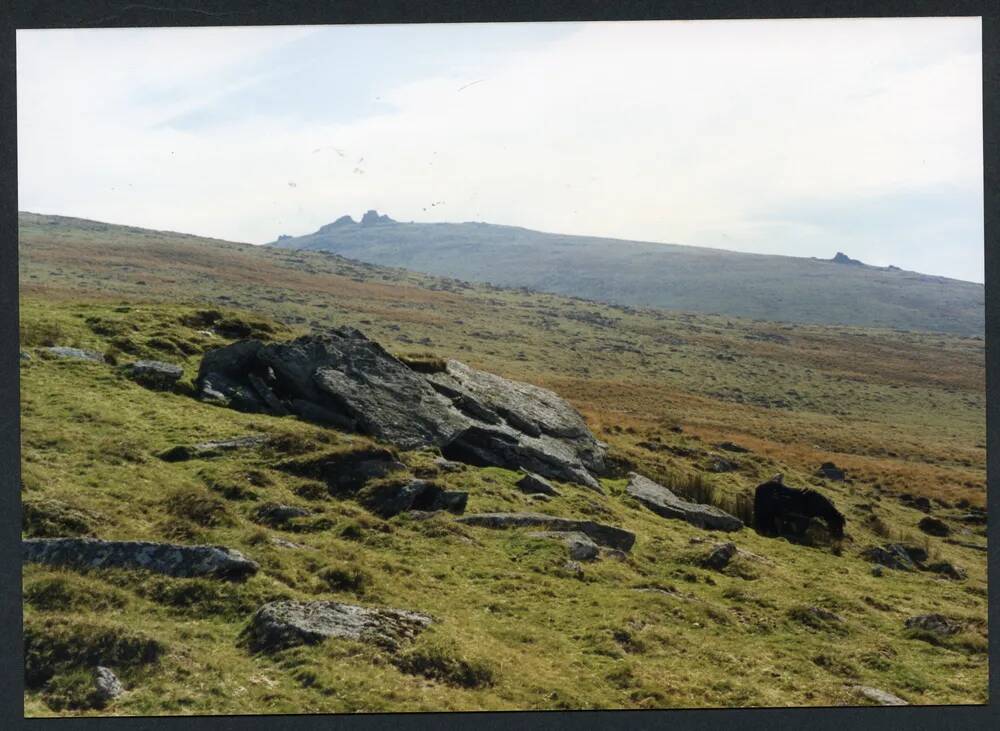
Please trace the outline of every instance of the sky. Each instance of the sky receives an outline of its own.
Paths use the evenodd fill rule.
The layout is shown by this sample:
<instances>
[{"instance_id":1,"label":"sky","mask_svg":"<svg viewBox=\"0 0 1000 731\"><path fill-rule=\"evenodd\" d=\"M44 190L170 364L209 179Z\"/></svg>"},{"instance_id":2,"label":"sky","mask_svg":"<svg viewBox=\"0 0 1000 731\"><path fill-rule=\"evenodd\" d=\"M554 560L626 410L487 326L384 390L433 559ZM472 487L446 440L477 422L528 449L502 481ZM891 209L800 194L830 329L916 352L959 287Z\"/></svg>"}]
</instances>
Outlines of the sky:
<instances>
[{"instance_id":1,"label":"sky","mask_svg":"<svg viewBox=\"0 0 1000 731\"><path fill-rule=\"evenodd\" d=\"M19 209L258 243L311 232L327 222L374 208L400 221L483 221L555 232L715 247L739 251L830 258L838 251L870 263L983 282L983 223L981 28L978 18L704 21L140 29L18 30L17 35Z\"/></svg>"}]
</instances>

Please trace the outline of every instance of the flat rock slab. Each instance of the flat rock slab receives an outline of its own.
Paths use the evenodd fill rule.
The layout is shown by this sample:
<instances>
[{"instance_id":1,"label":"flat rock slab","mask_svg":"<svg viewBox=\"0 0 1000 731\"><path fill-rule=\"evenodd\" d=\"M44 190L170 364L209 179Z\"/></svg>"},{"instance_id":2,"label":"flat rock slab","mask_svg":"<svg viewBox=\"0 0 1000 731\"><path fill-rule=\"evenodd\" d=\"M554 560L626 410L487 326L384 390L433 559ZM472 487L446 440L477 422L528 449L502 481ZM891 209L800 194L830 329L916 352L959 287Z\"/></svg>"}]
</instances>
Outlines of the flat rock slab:
<instances>
[{"instance_id":1,"label":"flat rock slab","mask_svg":"<svg viewBox=\"0 0 1000 731\"><path fill-rule=\"evenodd\" d=\"M433 620L430 616L412 611L388 608L365 607L330 601L303 602L293 601L275 601L260 607L251 618L241 637L253 652L271 652L302 644L315 644L329 638L338 638L368 642L387 648L394 649L404 642L412 639L429 626Z\"/></svg>"},{"instance_id":2,"label":"flat rock slab","mask_svg":"<svg viewBox=\"0 0 1000 731\"><path fill-rule=\"evenodd\" d=\"M127 376L138 384L150 389L168 391L172 389L183 374L183 367L159 361L145 360L140 360L125 366L124 370Z\"/></svg>"},{"instance_id":3,"label":"flat rock slab","mask_svg":"<svg viewBox=\"0 0 1000 731\"><path fill-rule=\"evenodd\" d=\"M160 458L165 461L173 462L216 457L231 451L262 446L269 441L269 437L265 435L251 435L222 440L210 441L187 446L182 445L174 447L160 454Z\"/></svg>"},{"instance_id":4,"label":"flat rock slab","mask_svg":"<svg viewBox=\"0 0 1000 731\"><path fill-rule=\"evenodd\" d=\"M859 695L879 705L886 706L904 706L909 704L906 701L886 691L867 686L853 686L852 690Z\"/></svg>"},{"instance_id":5,"label":"flat rock slab","mask_svg":"<svg viewBox=\"0 0 1000 731\"><path fill-rule=\"evenodd\" d=\"M84 360L102 363L106 362L103 354L93 351L77 348L61 346L45 347L44 352L59 358Z\"/></svg>"},{"instance_id":6,"label":"flat rock slab","mask_svg":"<svg viewBox=\"0 0 1000 731\"><path fill-rule=\"evenodd\" d=\"M662 517L683 520L700 528L728 531L737 531L743 527L742 521L737 518L714 506L690 502L679 497L668 489L635 472L629 474L629 480L626 490L628 494Z\"/></svg>"},{"instance_id":7,"label":"flat rock slab","mask_svg":"<svg viewBox=\"0 0 1000 731\"><path fill-rule=\"evenodd\" d=\"M469 515L458 518L457 521L469 525L475 525L492 528L537 527L551 531L583 533L597 544L626 552L631 549L635 541L635 534L629 531L591 521L565 518L538 513L526 513L485 513Z\"/></svg>"},{"instance_id":8,"label":"flat rock slab","mask_svg":"<svg viewBox=\"0 0 1000 731\"><path fill-rule=\"evenodd\" d=\"M231 580L242 580L258 572L259 565L235 550L220 546L192 546L135 541L108 541L86 538L35 538L22 540L23 561L81 569L121 568L140 569L181 578L208 577Z\"/></svg>"}]
</instances>

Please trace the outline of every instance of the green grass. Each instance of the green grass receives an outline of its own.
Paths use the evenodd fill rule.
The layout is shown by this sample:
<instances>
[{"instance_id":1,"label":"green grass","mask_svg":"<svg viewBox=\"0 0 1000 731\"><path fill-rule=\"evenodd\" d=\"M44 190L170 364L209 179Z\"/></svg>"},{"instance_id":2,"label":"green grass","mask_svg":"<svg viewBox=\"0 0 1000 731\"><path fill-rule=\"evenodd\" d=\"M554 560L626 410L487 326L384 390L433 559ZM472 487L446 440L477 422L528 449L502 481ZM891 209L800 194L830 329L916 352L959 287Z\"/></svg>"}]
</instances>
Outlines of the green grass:
<instances>
[{"instance_id":1,"label":"green grass","mask_svg":"<svg viewBox=\"0 0 1000 731\"><path fill-rule=\"evenodd\" d=\"M849 684L872 684L920 705L987 701L985 554L927 537L932 554L968 569L968 581L954 583L924 572L872 575L859 550L916 531L921 514L893 497L901 491L927 495L948 504L985 501L985 464L981 340L803 326L787 333L790 344L745 339L773 325L621 309L479 287L453 292L433 289L433 279L313 254L265 251L151 233L53 227L48 233L25 231L22 240L22 344L34 357L21 363L24 535L93 535L109 539L165 540L230 545L260 563L261 572L243 584L151 576L127 571L68 572L28 564L23 572L32 679L25 697L27 715L136 715L821 705L854 703ZM635 531L638 542L624 562L608 558L570 572L561 543L455 523L450 517L381 519L352 497L329 495L314 467L330 455L374 448L370 440L285 418L245 414L135 385L115 366L42 357L45 341L105 351L128 340L121 362L150 356L182 365L189 389L203 351L232 339L198 332L214 317L249 323L276 340L334 323L359 325L393 352L434 353L552 388L574 402L619 460L692 496L735 505L762 479L783 470L789 483L814 485L846 513L848 538L840 550L765 538L749 530L721 536L658 517L626 497L622 477L605 480L606 497L566 483L550 503L533 503L516 488L517 473L492 467L434 474L429 451L398 454L411 472L470 494L468 512L530 510L599 520ZM277 598L335 600L416 610L435 617L433 628L401 653L335 640L270 655L250 655L237 640L255 608ZM175 445L260 433L271 435L271 445L206 460L166 463L156 456ZM97 660L115 669L130 692L104 710L86 709L85 671ZM932 611L967 622L968 630L934 646L904 630L906 617ZM729 540L763 560L738 558L739 571L717 573L696 563L716 541ZM280 526L259 525L254 512L265 503L306 505L313 514ZM610 351L607 331L572 314L584 308L620 319L613 337L639 344L642 354ZM811 474L827 458L848 469L850 484L822 481ZM827 626L800 621L809 606L830 610L844 621ZM736 472L707 474L712 454L738 461ZM712 446L727 439L749 447L748 454L728 454ZM720 347L743 354L738 363L715 359ZM937 504L935 514L946 519L963 511ZM176 349L157 350L153 339L170 340ZM982 543L979 526L961 540ZM756 403L789 398L789 408Z\"/></svg>"}]
</instances>

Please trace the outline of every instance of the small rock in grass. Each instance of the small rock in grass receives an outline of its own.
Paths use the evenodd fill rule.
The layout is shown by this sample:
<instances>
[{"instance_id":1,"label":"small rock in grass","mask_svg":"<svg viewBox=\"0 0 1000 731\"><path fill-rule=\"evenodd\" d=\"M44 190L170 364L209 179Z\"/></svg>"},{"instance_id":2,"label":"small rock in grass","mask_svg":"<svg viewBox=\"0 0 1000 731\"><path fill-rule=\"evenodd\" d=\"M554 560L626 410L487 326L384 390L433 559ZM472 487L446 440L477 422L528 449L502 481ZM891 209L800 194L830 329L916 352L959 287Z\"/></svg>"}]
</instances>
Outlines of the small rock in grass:
<instances>
[{"instance_id":1,"label":"small rock in grass","mask_svg":"<svg viewBox=\"0 0 1000 731\"><path fill-rule=\"evenodd\" d=\"M32 360L32 356L27 352L23 350L19 350L19 359L23 361L28 361Z\"/></svg>"},{"instance_id":2,"label":"small rock in grass","mask_svg":"<svg viewBox=\"0 0 1000 731\"><path fill-rule=\"evenodd\" d=\"M875 688L867 686L853 686L852 690L867 699L882 706L904 706L909 704L906 701L888 692Z\"/></svg>"},{"instance_id":3,"label":"small rock in grass","mask_svg":"<svg viewBox=\"0 0 1000 731\"><path fill-rule=\"evenodd\" d=\"M948 525L939 519L928 516L921 519L918 524L918 528L925 533L938 537L943 537L949 535L951 531Z\"/></svg>"},{"instance_id":4,"label":"small rock in grass","mask_svg":"<svg viewBox=\"0 0 1000 731\"><path fill-rule=\"evenodd\" d=\"M906 629L916 629L925 631L933 634L946 636L956 634L962 629L962 625L940 614L934 613L921 615L908 618L905 622Z\"/></svg>"},{"instance_id":5,"label":"small rock in grass","mask_svg":"<svg viewBox=\"0 0 1000 731\"><path fill-rule=\"evenodd\" d=\"M93 677L94 685L93 698L95 702L94 705L99 708L122 695L124 692L124 688L118 678L113 671L106 667L99 666L94 669Z\"/></svg>"},{"instance_id":6,"label":"small rock in grass","mask_svg":"<svg viewBox=\"0 0 1000 731\"><path fill-rule=\"evenodd\" d=\"M530 494L544 494L550 496L559 496L560 494L552 484L546 479L536 474L526 471L522 471L523 475L516 484L521 491Z\"/></svg>"},{"instance_id":7,"label":"small rock in grass","mask_svg":"<svg viewBox=\"0 0 1000 731\"><path fill-rule=\"evenodd\" d=\"M702 560L702 564L707 567L721 572L737 554L737 548L735 543L727 542L715 546Z\"/></svg>"},{"instance_id":8,"label":"small rock in grass","mask_svg":"<svg viewBox=\"0 0 1000 731\"><path fill-rule=\"evenodd\" d=\"M56 357L70 359L86 360L96 362L105 363L105 358L103 354L93 351L77 348L62 346L45 347L44 351L49 354Z\"/></svg>"},{"instance_id":9,"label":"small rock in grass","mask_svg":"<svg viewBox=\"0 0 1000 731\"><path fill-rule=\"evenodd\" d=\"M258 522L273 525L278 525L286 522L294 518L310 516L311 512L308 509L296 506L283 505L270 503L260 506L254 513L255 520Z\"/></svg>"},{"instance_id":10,"label":"small rock in grass","mask_svg":"<svg viewBox=\"0 0 1000 731\"><path fill-rule=\"evenodd\" d=\"M124 371L133 381L149 389L167 391L172 390L183 374L183 368L177 365L159 361L145 360L139 360L124 367Z\"/></svg>"},{"instance_id":11,"label":"small rock in grass","mask_svg":"<svg viewBox=\"0 0 1000 731\"><path fill-rule=\"evenodd\" d=\"M846 477L844 470L837 467L833 462L824 462L816 472L816 476L833 481L844 481Z\"/></svg>"}]
</instances>

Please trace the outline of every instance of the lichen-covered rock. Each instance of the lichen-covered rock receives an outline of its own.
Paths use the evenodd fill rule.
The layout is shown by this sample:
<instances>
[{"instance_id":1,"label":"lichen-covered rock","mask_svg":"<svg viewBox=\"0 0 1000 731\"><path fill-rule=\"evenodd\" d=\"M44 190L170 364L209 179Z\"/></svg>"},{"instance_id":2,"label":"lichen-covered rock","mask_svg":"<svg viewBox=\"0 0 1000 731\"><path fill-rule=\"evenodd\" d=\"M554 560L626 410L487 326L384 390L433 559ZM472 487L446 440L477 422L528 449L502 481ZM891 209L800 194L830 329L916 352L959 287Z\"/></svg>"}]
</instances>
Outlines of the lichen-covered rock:
<instances>
[{"instance_id":1,"label":"lichen-covered rock","mask_svg":"<svg viewBox=\"0 0 1000 731\"><path fill-rule=\"evenodd\" d=\"M159 361L140 360L125 366L124 371L135 382L149 389L167 391L172 390L183 374L183 367Z\"/></svg>"},{"instance_id":2,"label":"lichen-covered rock","mask_svg":"<svg viewBox=\"0 0 1000 731\"><path fill-rule=\"evenodd\" d=\"M283 343L241 342L205 353L196 383L201 398L222 402L241 411L288 415L363 433L406 450L429 446L439 447L445 458L477 465L529 470L545 477L577 483L601 491L600 484L594 475L604 472L605 447L591 434L579 413L551 391L475 370L456 361L448 361L444 372L422 373L411 369L354 328L341 328Z\"/></svg>"},{"instance_id":3,"label":"lichen-covered rock","mask_svg":"<svg viewBox=\"0 0 1000 731\"><path fill-rule=\"evenodd\" d=\"M62 346L53 346L42 349L47 353L55 357L67 359L76 359L104 363L105 359L104 355L95 351L77 348Z\"/></svg>"},{"instance_id":4,"label":"lichen-covered rock","mask_svg":"<svg viewBox=\"0 0 1000 731\"><path fill-rule=\"evenodd\" d=\"M145 570L176 577L209 577L231 580L242 580L257 572L259 565L238 551L226 547L199 545L193 546L137 541L109 541L86 538L35 538L22 541L23 561L80 569L124 568Z\"/></svg>"},{"instance_id":5,"label":"lichen-covered rock","mask_svg":"<svg viewBox=\"0 0 1000 731\"><path fill-rule=\"evenodd\" d=\"M492 528L538 527L553 531L583 533L599 545L628 552L635 543L635 534L627 530L590 521L566 518L538 513L483 513L464 516L456 520L461 523Z\"/></svg>"},{"instance_id":6,"label":"lichen-covered rock","mask_svg":"<svg viewBox=\"0 0 1000 731\"><path fill-rule=\"evenodd\" d=\"M430 616L412 611L388 608L365 607L330 601L303 602L295 601L276 601L264 605L257 610L242 634L242 639L253 652L272 652L302 644L315 644L329 638L339 638L372 643L390 649L395 649L427 628L434 621Z\"/></svg>"},{"instance_id":7,"label":"lichen-covered rock","mask_svg":"<svg viewBox=\"0 0 1000 731\"><path fill-rule=\"evenodd\" d=\"M875 688L867 686L853 686L852 690L859 695L872 702L884 706L904 706L909 704L906 701L891 693Z\"/></svg>"},{"instance_id":8,"label":"lichen-covered rock","mask_svg":"<svg viewBox=\"0 0 1000 731\"><path fill-rule=\"evenodd\" d=\"M743 527L742 521L737 518L714 506L690 502L679 497L670 490L643 476L633 472L629 476L629 480L626 490L628 494L656 513L664 517L683 520L697 527L725 531L737 531Z\"/></svg>"},{"instance_id":9,"label":"lichen-covered rock","mask_svg":"<svg viewBox=\"0 0 1000 731\"><path fill-rule=\"evenodd\" d=\"M99 666L94 669L93 678L93 682L94 688L92 696L93 705L98 708L102 708L110 702L120 696L124 693L124 688L116 675L110 668Z\"/></svg>"},{"instance_id":10,"label":"lichen-covered rock","mask_svg":"<svg viewBox=\"0 0 1000 731\"><path fill-rule=\"evenodd\" d=\"M160 459L170 462L184 461L192 459L202 459L220 456L228 452L243 449L262 446L269 441L269 437L265 435L252 435L222 440L210 441L187 446L182 445L174 447L160 454Z\"/></svg>"}]
</instances>

